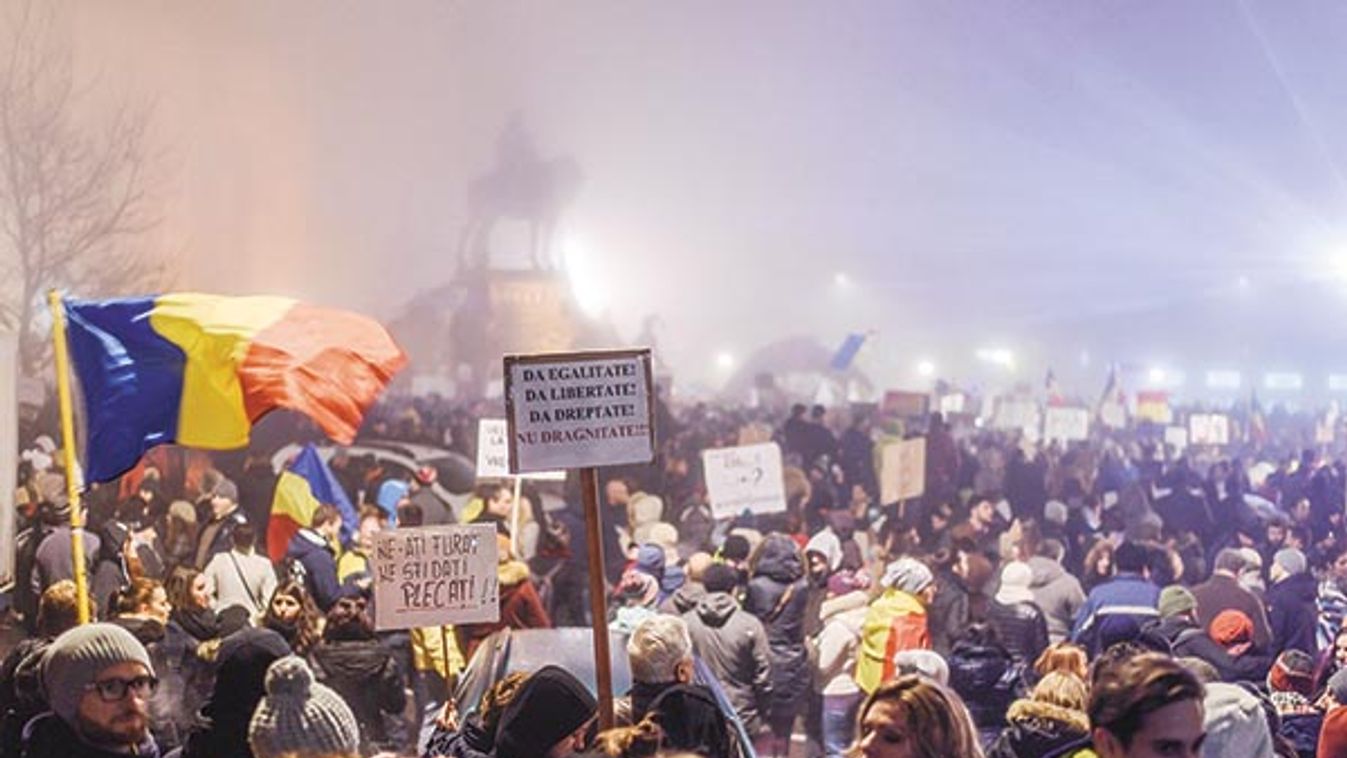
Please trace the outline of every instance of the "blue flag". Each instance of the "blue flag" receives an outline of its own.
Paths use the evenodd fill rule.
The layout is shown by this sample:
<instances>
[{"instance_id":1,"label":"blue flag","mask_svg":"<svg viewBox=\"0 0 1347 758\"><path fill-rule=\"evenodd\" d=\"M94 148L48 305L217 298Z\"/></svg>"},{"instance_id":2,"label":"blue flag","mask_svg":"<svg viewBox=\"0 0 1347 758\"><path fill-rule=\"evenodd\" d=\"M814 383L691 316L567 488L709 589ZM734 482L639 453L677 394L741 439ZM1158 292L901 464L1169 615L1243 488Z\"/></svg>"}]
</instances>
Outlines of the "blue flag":
<instances>
[{"instance_id":1,"label":"blue flag","mask_svg":"<svg viewBox=\"0 0 1347 758\"><path fill-rule=\"evenodd\" d=\"M347 545L358 528L358 515L348 495L328 466L322 459L313 443L308 443L303 448L288 470L306 480L313 495L319 503L333 504L339 510L342 520L342 544Z\"/></svg>"},{"instance_id":2,"label":"blue flag","mask_svg":"<svg viewBox=\"0 0 1347 758\"><path fill-rule=\"evenodd\" d=\"M865 334L851 333L845 339L833 357L830 363L830 368L835 371L845 371L849 369L867 337Z\"/></svg>"}]
</instances>

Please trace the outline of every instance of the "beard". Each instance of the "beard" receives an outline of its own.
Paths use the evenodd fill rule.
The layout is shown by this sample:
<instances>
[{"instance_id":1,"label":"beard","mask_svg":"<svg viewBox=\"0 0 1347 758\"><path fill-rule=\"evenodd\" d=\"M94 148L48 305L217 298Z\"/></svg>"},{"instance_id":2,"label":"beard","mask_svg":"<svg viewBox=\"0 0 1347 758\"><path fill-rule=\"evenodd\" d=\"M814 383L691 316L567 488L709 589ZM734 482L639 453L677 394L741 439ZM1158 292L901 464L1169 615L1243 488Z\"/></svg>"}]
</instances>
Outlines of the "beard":
<instances>
[{"instance_id":1,"label":"beard","mask_svg":"<svg viewBox=\"0 0 1347 758\"><path fill-rule=\"evenodd\" d=\"M80 716L79 731L84 740L94 746L104 746L120 748L141 744L147 739L149 732L149 720L145 713L135 710L129 710L119 714L104 724L95 724Z\"/></svg>"}]
</instances>

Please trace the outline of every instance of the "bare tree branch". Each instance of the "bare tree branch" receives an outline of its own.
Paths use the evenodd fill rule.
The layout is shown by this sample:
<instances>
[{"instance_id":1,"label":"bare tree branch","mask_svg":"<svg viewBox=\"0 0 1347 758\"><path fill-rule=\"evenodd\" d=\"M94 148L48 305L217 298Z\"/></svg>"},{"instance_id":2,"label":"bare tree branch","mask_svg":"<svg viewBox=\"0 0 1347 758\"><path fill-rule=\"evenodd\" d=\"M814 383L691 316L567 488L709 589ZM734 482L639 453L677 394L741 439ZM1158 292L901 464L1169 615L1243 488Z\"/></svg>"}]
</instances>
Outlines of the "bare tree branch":
<instances>
[{"instance_id":1,"label":"bare tree branch","mask_svg":"<svg viewBox=\"0 0 1347 758\"><path fill-rule=\"evenodd\" d=\"M141 291L166 283L164 263L144 249L145 236L161 223L153 199L147 146L152 109L126 99L100 111L90 100L96 89L76 85L69 45L59 36L53 10L31 0L10 7L0 26L0 70L0 327L19 332L21 370L32 376L48 360L44 291L55 286L85 296Z\"/></svg>"}]
</instances>

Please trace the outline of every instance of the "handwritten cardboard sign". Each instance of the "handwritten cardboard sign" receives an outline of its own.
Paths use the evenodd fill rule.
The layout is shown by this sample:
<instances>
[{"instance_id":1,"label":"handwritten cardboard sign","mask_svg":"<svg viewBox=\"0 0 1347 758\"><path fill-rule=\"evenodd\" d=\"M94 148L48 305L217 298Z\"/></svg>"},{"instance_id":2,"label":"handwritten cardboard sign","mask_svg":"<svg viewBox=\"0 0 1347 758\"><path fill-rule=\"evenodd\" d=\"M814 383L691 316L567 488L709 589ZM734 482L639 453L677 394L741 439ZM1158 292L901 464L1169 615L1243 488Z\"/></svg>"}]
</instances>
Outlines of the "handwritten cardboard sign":
<instances>
[{"instance_id":1,"label":"handwritten cardboard sign","mask_svg":"<svg viewBox=\"0 0 1347 758\"><path fill-rule=\"evenodd\" d=\"M478 434L476 474L478 479L505 478L513 475L509 468L508 435L508 427L505 419L483 418L479 420ZM565 479L565 471L527 473L520 476L527 479L561 481Z\"/></svg>"},{"instance_id":2,"label":"handwritten cardboard sign","mask_svg":"<svg viewBox=\"0 0 1347 758\"><path fill-rule=\"evenodd\" d=\"M919 497L924 494L925 478L926 442L924 437L894 441L884 445L881 449L880 474L880 502L885 505L913 498Z\"/></svg>"},{"instance_id":3,"label":"handwritten cardboard sign","mask_svg":"<svg viewBox=\"0 0 1347 758\"><path fill-rule=\"evenodd\" d=\"M740 515L746 510L756 514L786 511L786 500L781 451L777 444L769 443L708 450L703 451L703 469L713 515L718 518L727 518Z\"/></svg>"},{"instance_id":4,"label":"handwritten cardboard sign","mask_svg":"<svg viewBox=\"0 0 1347 758\"><path fill-rule=\"evenodd\" d=\"M655 459L651 351L640 349L505 357L504 368L510 470L523 473L564 469L651 462Z\"/></svg>"},{"instance_id":5,"label":"handwritten cardboard sign","mask_svg":"<svg viewBox=\"0 0 1347 758\"><path fill-rule=\"evenodd\" d=\"M489 523L386 530L375 535L371 560L377 629L386 630L460 623L494 622L499 619L496 528Z\"/></svg>"},{"instance_id":6,"label":"handwritten cardboard sign","mask_svg":"<svg viewBox=\"0 0 1347 758\"><path fill-rule=\"evenodd\" d=\"M1085 440L1089 438L1089 430L1090 414L1086 409L1080 408L1051 406L1046 409L1044 427L1044 439L1049 441L1058 440L1067 442Z\"/></svg>"},{"instance_id":7,"label":"handwritten cardboard sign","mask_svg":"<svg viewBox=\"0 0 1347 758\"><path fill-rule=\"evenodd\" d=\"M996 401L996 408L993 418L993 427L999 429L1016 429L1024 431L1032 431L1036 434L1041 425L1041 416L1037 405L1033 400L1024 398L1002 397Z\"/></svg>"}]
</instances>

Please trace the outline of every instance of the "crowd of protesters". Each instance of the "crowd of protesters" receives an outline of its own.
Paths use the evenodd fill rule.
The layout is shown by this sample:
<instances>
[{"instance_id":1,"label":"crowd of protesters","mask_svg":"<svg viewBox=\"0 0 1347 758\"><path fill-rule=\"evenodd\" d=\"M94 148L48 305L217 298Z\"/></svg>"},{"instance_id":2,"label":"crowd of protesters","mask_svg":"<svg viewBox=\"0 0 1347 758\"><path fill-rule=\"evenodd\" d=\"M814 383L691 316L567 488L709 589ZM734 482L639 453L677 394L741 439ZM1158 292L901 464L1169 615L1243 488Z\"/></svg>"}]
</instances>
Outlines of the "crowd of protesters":
<instances>
[{"instance_id":1,"label":"crowd of protesters","mask_svg":"<svg viewBox=\"0 0 1347 758\"><path fill-rule=\"evenodd\" d=\"M456 507L433 496L434 469L397 474L338 454L331 467L359 512L353 530L333 504L322 504L274 562L267 556L269 515L277 475L260 449L230 460L162 448L120 482L89 488L83 543L91 624L79 625L64 474L50 437L29 438L19 470L17 574L12 610L29 634L0 663L0 754L20 756L501 756L786 756L1347 756L1347 467L1274 427L1229 448L1177 451L1162 443L1161 428L1137 424L1069 444L1037 444L1018 432L990 432L962 418L889 419L870 407L831 410L797 405L782 414L700 405L673 410L660 402L657 464L605 472L600 492L609 627L624 638L632 685L617 701L618 727L599 733L594 695L574 673L553 665L493 680L479 702L456 702L451 691L478 649L498 630L590 626L584 521L577 481L526 484L518 503L506 481L481 481L468 503ZM376 633L368 556L378 531L450 522L491 523L498 530L499 621ZM773 440L785 461L786 511L716 518L703 483L701 451ZM362 435L437 445L473 458L476 420L496 408L394 397L372 410ZM903 502L882 503L877 452L885 440L925 437L924 495Z\"/></svg>"}]
</instances>

